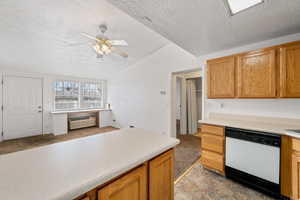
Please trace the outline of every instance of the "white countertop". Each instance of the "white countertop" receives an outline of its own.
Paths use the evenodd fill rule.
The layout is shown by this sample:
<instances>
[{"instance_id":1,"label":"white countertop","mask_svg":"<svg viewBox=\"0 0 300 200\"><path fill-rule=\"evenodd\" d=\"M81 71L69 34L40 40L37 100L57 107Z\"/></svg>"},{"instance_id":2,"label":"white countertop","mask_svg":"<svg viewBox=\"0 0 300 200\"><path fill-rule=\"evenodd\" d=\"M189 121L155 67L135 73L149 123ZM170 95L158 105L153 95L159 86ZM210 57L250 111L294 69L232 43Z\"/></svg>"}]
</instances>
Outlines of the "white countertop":
<instances>
[{"instance_id":1,"label":"white countertop","mask_svg":"<svg viewBox=\"0 0 300 200\"><path fill-rule=\"evenodd\" d=\"M141 129L124 129L106 133L49 145L19 152L2 155L0 155L0 199L15 200L67 200L72 199L98 186L154 157L178 144L179 140L160 134L145 131Z\"/></svg>"},{"instance_id":2,"label":"white countertop","mask_svg":"<svg viewBox=\"0 0 300 200\"><path fill-rule=\"evenodd\" d=\"M72 110L66 111L68 110L58 111L52 111L51 114L59 114L74 113L86 112L99 111L111 111L111 109L85 109L83 110Z\"/></svg>"},{"instance_id":3,"label":"white countertop","mask_svg":"<svg viewBox=\"0 0 300 200\"><path fill-rule=\"evenodd\" d=\"M289 135L293 137L300 138L300 134L295 134L290 131L286 131L289 129L300 129L300 124L285 124L260 122L248 120L244 120L224 119L206 119L202 120L199 120L199 123L209 124L237 128L252 130L264 132L267 132L282 135Z\"/></svg>"}]
</instances>

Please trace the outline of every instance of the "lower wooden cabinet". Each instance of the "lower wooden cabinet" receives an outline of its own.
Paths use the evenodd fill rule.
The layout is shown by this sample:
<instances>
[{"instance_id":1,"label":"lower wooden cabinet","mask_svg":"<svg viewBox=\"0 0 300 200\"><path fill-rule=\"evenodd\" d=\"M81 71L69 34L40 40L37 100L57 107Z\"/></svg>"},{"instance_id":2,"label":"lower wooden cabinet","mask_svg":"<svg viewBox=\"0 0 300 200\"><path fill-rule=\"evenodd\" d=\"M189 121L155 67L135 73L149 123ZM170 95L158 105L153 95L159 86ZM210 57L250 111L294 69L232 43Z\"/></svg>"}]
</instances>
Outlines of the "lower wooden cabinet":
<instances>
[{"instance_id":1,"label":"lower wooden cabinet","mask_svg":"<svg viewBox=\"0 0 300 200\"><path fill-rule=\"evenodd\" d=\"M202 129L201 148L201 156L200 160L202 165L206 168L213 170L223 175L225 174L225 131L224 127L220 126L216 126L207 124L203 124L201 128Z\"/></svg>"},{"instance_id":2,"label":"lower wooden cabinet","mask_svg":"<svg viewBox=\"0 0 300 200\"><path fill-rule=\"evenodd\" d=\"M172 149L156 157L151 160L146 162L141 166L103 185L99 186L75 199L76 200L174 200L174 150Z\"/></svg>"},{"instance_id":3,"label":"lower wooden cabinet","mask_svg":"<svg viewBox=\"0 0 300 200\"><path fill-rule=\"evenodd\" d=\"M173 151L169 151L160 156L161 157L156 158L149 162L149 200L173 200L174 198L174 179L173 175L174 163L174 153Z\"/></svg>"},{"instance_id":4,"label":"lower wooden cabinet","mask_svg":"<svg viewBox=\"0 0 300 200\"><path fill-rule=\"evenodd\" d=\"M122 177L115 181L109 184L98 191L98 200L147 200L147 167L148 166L144 165L140 167Z\"/></svg>"},{"instance_id":5,"label":"lower wooden cabinet","mask_svg":"<svg viewBox=\"0 0 300 200\"><path fill-rule=\"evenodd\" d=\"M288 136L282 136L281 155L281 193L282 195L290 198L293 200L299 200L300 198L300 139L293 138Z\"/></svg>"},{"instance_id":6,"label":"lower wooden cabinet","mask_svg":"<svg viewBox=\"0 0 300 200\"><path fill-rule=\"evenodd\" d=\"M292 199L296 200L300 199L300 165L300 152L296 152L292 154L292 168L291 172L292 190Z\"/></svg>"}]
</instances>

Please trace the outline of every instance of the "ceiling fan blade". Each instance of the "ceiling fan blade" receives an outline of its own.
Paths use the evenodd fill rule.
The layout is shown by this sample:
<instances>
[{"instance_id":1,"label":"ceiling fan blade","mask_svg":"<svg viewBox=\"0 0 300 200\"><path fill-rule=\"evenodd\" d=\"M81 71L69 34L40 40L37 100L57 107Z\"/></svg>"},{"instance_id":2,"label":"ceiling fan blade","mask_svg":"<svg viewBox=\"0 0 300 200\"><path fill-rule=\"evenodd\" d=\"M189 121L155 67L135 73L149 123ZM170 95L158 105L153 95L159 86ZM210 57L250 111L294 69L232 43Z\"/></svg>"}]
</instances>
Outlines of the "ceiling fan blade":
<instances>
[{"instance_id":1,"label":"ceiling fan blade","mask_svg":"<svg viewBox=\"0 0 300 200\"><path fill-rule=\"evenodd\" d=\"M86 33L81 33L82 36L83 34L83 36L96 41L101 41L99 39L94 36L90 35Z\"/></svg>"},{"instance_id":2,"label":"ceiling fan blade","mask_svg":"<svg viewBox=\"0 0 300 200\"><path fill-rule=\"evenodd\" d=\"M114 46L128 46L128 43L124 40L109 40L110 44Z\"/></svg>"},{"instance_id":3,"label":"ceiling fan blade","mask_svg":"<svg viewBox=\"0 0 300 200\"><path fill-rule=\"evenodd\" d=\"M112 52L117 54L125 58L129 57L128 56L128 54L117 48L113 47L111 49Z\"/></svg>"},{"instance_id":4,"label":"ceiling fan blade","mask_svg":"<svg viewBox=\"0 0 300 200\"><path fill-rule=\"evenodd\" d=\"M68 43L67 46L77 46L86 45L90 42L85 42L81 43Z\"/></svg>"}]
</instances>

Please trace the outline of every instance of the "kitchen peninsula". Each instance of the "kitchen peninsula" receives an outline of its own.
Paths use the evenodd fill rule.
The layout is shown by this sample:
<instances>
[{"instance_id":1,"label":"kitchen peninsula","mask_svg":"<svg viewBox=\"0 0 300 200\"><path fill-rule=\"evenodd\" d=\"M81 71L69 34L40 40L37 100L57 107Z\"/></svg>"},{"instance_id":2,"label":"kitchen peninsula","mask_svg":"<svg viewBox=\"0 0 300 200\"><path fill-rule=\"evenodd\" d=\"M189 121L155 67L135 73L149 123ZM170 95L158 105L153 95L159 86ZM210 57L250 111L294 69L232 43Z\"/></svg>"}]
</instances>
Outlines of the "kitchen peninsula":
<instances>
[{"instance_id":1,"label":"kitchen peninsula","mask_svg":"<svg viewBox=\"0 0 300 200\"><path fill-rule=\"evenodd\" d=\"M18 200L51 200L82 199L86 200L107 199L113 199L113 195L129 195L129 199L139 200L154 199L160 198L160 196L173 198L173 152L172 148L180 142L165 135L145 131L141 129L123 129L115 131L59 143L23 151L0 156L0 191L1 199ZM159 174L164 172L164 177Z\"/></svg>"}]
</instances>

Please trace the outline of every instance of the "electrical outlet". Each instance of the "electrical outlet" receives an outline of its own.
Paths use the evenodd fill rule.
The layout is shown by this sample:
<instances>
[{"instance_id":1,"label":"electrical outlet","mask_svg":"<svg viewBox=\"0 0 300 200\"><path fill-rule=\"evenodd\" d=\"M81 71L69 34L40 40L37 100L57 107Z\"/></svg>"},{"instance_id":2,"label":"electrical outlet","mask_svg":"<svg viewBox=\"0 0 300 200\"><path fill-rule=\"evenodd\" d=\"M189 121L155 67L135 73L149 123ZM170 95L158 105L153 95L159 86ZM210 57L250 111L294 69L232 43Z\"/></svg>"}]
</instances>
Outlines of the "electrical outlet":
<instances>
[{"instance_id":1,"label":"electrical outlet","mask_svg":"<svg viewBox=\"0 0 300 200\"><path fill-rule=\"evenodd\" d=\"M220 107L221 109L224 108L224 103L220 103Z\"/></svg>"}]
</instances>

